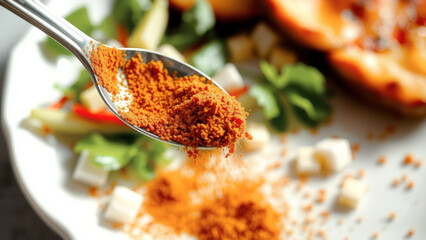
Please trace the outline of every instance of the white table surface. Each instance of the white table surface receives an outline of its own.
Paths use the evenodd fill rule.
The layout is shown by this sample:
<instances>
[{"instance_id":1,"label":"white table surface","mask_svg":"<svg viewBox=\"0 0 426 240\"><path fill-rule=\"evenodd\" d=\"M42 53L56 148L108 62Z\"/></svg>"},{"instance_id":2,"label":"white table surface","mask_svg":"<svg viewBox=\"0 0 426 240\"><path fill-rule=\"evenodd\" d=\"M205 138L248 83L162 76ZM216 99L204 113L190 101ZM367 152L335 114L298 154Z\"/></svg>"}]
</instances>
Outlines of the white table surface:
<instances>
[{"instance_id":1,"label":"white table surface","mask_svg":"<svg viewBox=\"0 0 426 240\"><path fill-rule=\"evenodd\" d=\"M5 139L3 135L3 131L0 131L0 239L7 240L48 239L59 239L58 235L48 228L45 223L41 220L30 206L26 200L18 186L11 168L9 156ZM14 46L30 27L30 25L0 6L0 31L1 35L0 42L0 94L3 94L3 86L8 59L11 50ZM2 104L0 95L0 109Z\"/></svg>"}]
</instances>

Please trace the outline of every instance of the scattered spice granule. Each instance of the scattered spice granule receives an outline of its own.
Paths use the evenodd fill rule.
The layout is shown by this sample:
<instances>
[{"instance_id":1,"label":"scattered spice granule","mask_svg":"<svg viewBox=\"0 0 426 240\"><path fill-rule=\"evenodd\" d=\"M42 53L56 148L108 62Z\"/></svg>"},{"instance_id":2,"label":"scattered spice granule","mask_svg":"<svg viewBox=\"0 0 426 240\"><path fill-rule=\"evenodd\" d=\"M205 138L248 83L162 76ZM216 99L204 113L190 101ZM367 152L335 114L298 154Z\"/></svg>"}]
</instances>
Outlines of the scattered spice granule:
<instances>
[{"instance_id":1,"label":"scattered spice granule","mask_svg":"<svg viewBox=\"0 0 426 240\"><path fill-rule=\"evenodd\" d=\"M99 195L98 188L93 186L91 187L89 187L89 195L93 197L98 197Z\"/></svg>"},{"instance_id":2,"label":"scattered spice granule","mask_svg":"<svg viewBox=\"0 0 426 240\"><path fill-rule=\"evenodd\" d=\"M399 185L399 181L396 177L392 182L392 185L395 187Z\"/></svg>"},{"instance_id":3,"label":"scattered spice granule","mask_svg":"<svg viewBox=\"0 0 426 240\"><path fill-rule=\"evenodd\" d=\"M410 237L414 235L414 231L415 230L411 229L407 232L407 236Z\"/></svg>"},{"instance_id":4,"label":"scattered spice granule","mask_svg":"<svg viewBox=\"0 0 426 240\"><path fill-rule=\"evenodd\" d=\"M403 174L402 178L401 176L401 181L406 181L408 177L407 178L407 174Z\"/></svg>"},{"instance_id":5,"label":"scattered spice granule","mask_svg":"<svg viewBox=\"0 0 426 240\"><path fill-rule=\"evenodd\" d=\"M337 222L338 225L342 225L343 223L343 219L341 218L339 218Z\"/></svg>"},{"instance_id":6,"label":"scattered spice granule","mask_svg":"<svg viewBox=\"0 0 426 240\"><path fill-rule=\"evenodd\" d=\"M331 135L331 138L335 138L338 139L339 137L339 135L335 134Z\"/></svg>"},{"instance_id":7,"label":"scattered spice granule","mask_svg":"<svg viewBox=\"0 0 426 240\"><path fill-rule=\"evenodd\" d=\"M357 154L360 149L360 144L358 143L353 143L351 146L352 151L352 155L353 159L355 159Z\"/></svg>"},{"instance_id":8,"label":"scattered spice granule","mask_svg":"<svg viewBox=\"0 0 426 240\"><path fill-rule=\"evenodd\" d=\"M393 212L391 212L389 216L389 220L392 221L396 218L396 214Z\"/></svg>"},{"instance_id":9,"label":"scattered spice granule","mask_svg":"<svg viewBox=\"0 0 426 240\"><path fill-rule=\"evenodd\" d=\"M390 134L394 134L396 132L396 128L395 125L388 125L385 130L386 133L390 135Z\"/></svg>"},{"instance_id":10,"label":"scattered spice granule","mask_svg":"<svg viewBox=\"0 0 426 240\"><path fill-rule=\"evenodd\" d=\"M283 144L287 142L287 135L285 134L281 134L279 138L280 139L280 143L284 143Z\"/></svg>"},{"instance_id":11,"label":"scattered spice granule","mask_svg":"<svg viewBox=\"0 0 426 240\"><path fill-rule=\"evenodd\" d=\"M299 132L300 131L296 128L292 128L291 131L292 134L298 134Z\"/></svg>"},{"instance_id":12,"label":"scattered spice granule","mask_svg":"<svg viewBox=\"0 0 426 240\"><path fill-rule=\"evenodd\" d=\"M422 165L422 161L420 160L418 160L414 162L414 166L417 168L418 168Z\"/></svg>"},{"instance_id":13,"label":"scattered spice granule","mask_svg":"<svg viewBox=\"0 0 426 240\"><path fill-rule=\"evenodd\" d=\"M114 229L119 229L123 227L123 224L121 223L113 223L111 227Z\"/></svg>"},{"instance_id":14,"label":"scattered spice granule","mask_svg":"<svg viewBox=\"0 0 426 240\"><path fill-rule=\"evenodd\" d=\"M308 212L312 210L312 204L307 204L306 206L302 206L302 209L306 212Z\"/></svg>"},{"instance_id":15,"label":"scattered spice granule","mask_svg":"<svg viewBox=\"0 0 426 240\"><path fill-rule=\"evenodd\" d=\"M388 161L387 160L386 156L380 156L378 160L378 163L380 164L384 164Z\"/></svg>"},{"instance_id":16,"label":"scattered spice granule","mask_svg":"<svg viewBox=\"0 0 426 240\"><path fill-rule=\"evenodd\" d=\"M404 164L407 165L412 163L414 159L412 155L412 154L409 153L405 155L404 160Z\"/></svg>"},{"instance_id":17,"label":"scattered spice granule","mask_svg":"<svg viewBox=\"0 0 426 240\"><path fill-rule=\"evenodd\" d=\"M283 148L280 154L283 158L284 157L287 155L287 149L285 148Z\"/></svg>"},{"instance_id":18,"label":"scattered spice granule","mask_svg":"<svg viewBox=\"0 0 426 240\"><path fill-rule=\"evenodd\" d=\"M316 127L315 129L311 129L310 131L311 135L317 135L318 134L318 130Z\"/></svg>"},{"instance_id":19,"label":"scattered spice granule","mask_svg":"<svg viewBox=\"0 0 426 240\"><path fill-rule=\"evenodd\" d=\"M373 239L377 239L379 236L380 235L376 232L374 233L373 234Z\"/></svg>"},{"instance_id":20,"label":"scattered spice granule","mask_svg":"<svg viewBox=\"0 0 426 240\"><path fill-rule=\"evenodd\" d=\"M317 197L316 201L320 203L324 202L325 200L326 191L324 189L320 189L318 193L318 197Z\"/></svg>"},{"instance_id":21,"label":"scattered spice granule","mask_svg":"<svg viewBox=\"0 0 426 240\"><path fill-rule=\"evenodd\" d=\"M409 181L407 184L407 189L412 189L414 186L414 181Z\"/></svg>"},{"instance_id":22,"label":"scattered spice granule","mask_svg":"<svg viewBox=\"0 0 426 240\"><path fill-rule=\"evenodd\" d=\"M373 140L374 138L374 133L372 132L368 132L366 136L367 140Z\"/></svg>"},{"instance_id":23,"label":"scattered spice granule","mask_svg":"<svg viewBox=\"0 0 426 240\"><path fill-rule=\"evenodd\" d=\"M365 176L365 170L361 168L361 169L358 170L358 178L361 178Z\"/></svg>"},{"instance_id":24,"label":"scattered spice granule","mask_svg":"<svg viewBox=\"0 0 426 240\"><path fill-rule=\"evenodd\" d=\"M324 211L319 214L325 219L327 219L330 215L331 214L327 211Z\"/></svg>"},{"instance_id":25,"label":"scattered spice granule","mask_svg":"<svg viewBox=\"0 0 426 240\"><path fill-rule=\"evenodd\" d=\"M357 219L357 223L362 223L363 222L363 218L362 217L358 217Z\"/></svg>"},{"instance_id":26,"label":"scattered spice granule","mask_svg":"<svg viewBox=\"0 0 426 240\"><path fill-rule=\"evenodd\" d=\"M113 95L113 101L119 101L119 83L117 77L120 68L126 78L128 87L128 93L133 97L132 102L125 107L119 107L118 112L128 123L144 129L158 136L164 141L174 141L186 146L195 148L199 146L214 147L228 147L231 153L236 141L243 136L245 130L247 113L238 101L233 97L228 95L210 81L196 75L179 77L170 75L168 71L160 61L143 62L140 54L133 56L130 60L126 60L124 52L115 48L109 48L102 44L91 51L91 64L98 79L98 84L102 86Z\"/></svg>"},{"instance_id":27,"label":"scattered spice granule","mask_svg":"<svg viewBox=\"0 0 426 240\"><path fill-rule=\"evenodd\" d=\"M319 229L321 230L318 230L318 236L322 238L323 239L327 239L326 234L326 233L323 229Z\"/></svg>"}]
</instances>

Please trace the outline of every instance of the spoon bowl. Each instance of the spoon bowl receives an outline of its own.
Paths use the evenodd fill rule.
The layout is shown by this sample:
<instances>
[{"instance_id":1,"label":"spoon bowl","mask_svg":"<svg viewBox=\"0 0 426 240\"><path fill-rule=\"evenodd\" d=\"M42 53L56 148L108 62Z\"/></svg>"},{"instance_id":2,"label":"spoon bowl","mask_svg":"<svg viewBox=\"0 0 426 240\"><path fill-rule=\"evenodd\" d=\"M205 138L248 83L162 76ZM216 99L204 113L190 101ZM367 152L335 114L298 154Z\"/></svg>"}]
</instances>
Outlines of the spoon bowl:
<instances>
[{"instance_id":1,"label":"spoon bowl","mask_svg":"<svg viewBox=\"0 0 426 240\"><path fill-rule=\"evenodd\" d=\"M0 5L12 12L44 32L66 48L75 56L76 56L90 74L93 83L101 97L108 107L119 119L138 132L153 139L180 147L186 146L174 141L165 141L156 135L144 129L131 124L121 117L118 111L117 103L113 102L111 95L107 90L98 84L97 76L95 74L91 65L90 54L82 49L90 49L98 47L101 44L87 35L62 18L53 13L43 4L36 0L0 0ZM157 52L148 50L132 48L117 48L125 52L127 60L139 53L145 62L153 61L161 61L169 72L176 72L178 77L183 76L189 76L196 75L210 79L206 74L187 64L171 58ZM201 150L214 149L215 147L198 146L197 148ZM213 84L226 93L226 91L213 81Z\"/></svg>"}]
</instances>

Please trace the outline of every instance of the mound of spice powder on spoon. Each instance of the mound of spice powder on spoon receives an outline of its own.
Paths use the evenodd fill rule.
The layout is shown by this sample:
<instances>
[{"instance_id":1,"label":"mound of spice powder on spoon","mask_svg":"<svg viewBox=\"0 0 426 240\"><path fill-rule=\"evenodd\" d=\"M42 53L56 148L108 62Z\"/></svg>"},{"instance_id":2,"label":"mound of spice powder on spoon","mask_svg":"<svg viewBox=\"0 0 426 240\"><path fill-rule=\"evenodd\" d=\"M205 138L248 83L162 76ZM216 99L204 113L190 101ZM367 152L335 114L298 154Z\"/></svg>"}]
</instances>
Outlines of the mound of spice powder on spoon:
<instances>
[{"instance_id":1,"label":"mound of spice powder on spoon","mask_svg":"<svg viewBox=\"0 0 426 240\"><path fill-rule=\"evenodd\" d=\"M118 49L107 47L102 44L91 51L91 64L98 79L98 83L113 95L113 100L117 100L118 86L117 74L120 68L127 79L128 91L133 98L127 109L119 108L119 113L125 120L131 124L144 129L158 136L164 141L174 141L186 146L195 148L199 146L210 147L228 147L232 153L236 141L243 136L245 131L247 114L244 109L234 97L228 95L205 78L196 75L179 77L170 74L161 61L152 61L145 63L139 54L126 61L124 52Z\"/></svg>"}]
</instances>

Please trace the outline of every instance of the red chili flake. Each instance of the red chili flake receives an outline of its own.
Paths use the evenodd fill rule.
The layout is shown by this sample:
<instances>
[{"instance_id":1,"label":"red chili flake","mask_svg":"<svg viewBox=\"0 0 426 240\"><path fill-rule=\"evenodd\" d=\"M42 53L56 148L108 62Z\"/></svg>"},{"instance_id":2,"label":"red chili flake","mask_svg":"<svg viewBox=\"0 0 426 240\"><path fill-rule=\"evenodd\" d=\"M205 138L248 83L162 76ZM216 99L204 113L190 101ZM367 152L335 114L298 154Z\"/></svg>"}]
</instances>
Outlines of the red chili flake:
<instances>
[{"instance_id":1,"label":"red chili flake","mask_svg":"<svg viewBox=\"0 0 426 240\"><path fill-rule=\"evenodd\" d=\"M245 134L245 138L249 139L247 140L252 140L253 138L253 136L249 133L247 132L243 133Z\"/></svg>"},{"instance_id":2,"label":"red chili flake","mask_svg":"<svg viewBox=\"0 0 426 240\"><path fill-rule=\"evenodd\" d=\"M236 120L237 124L241 125L243 122L244 121L239 118L236 118Z\"/></svg>"}]
</instances>

